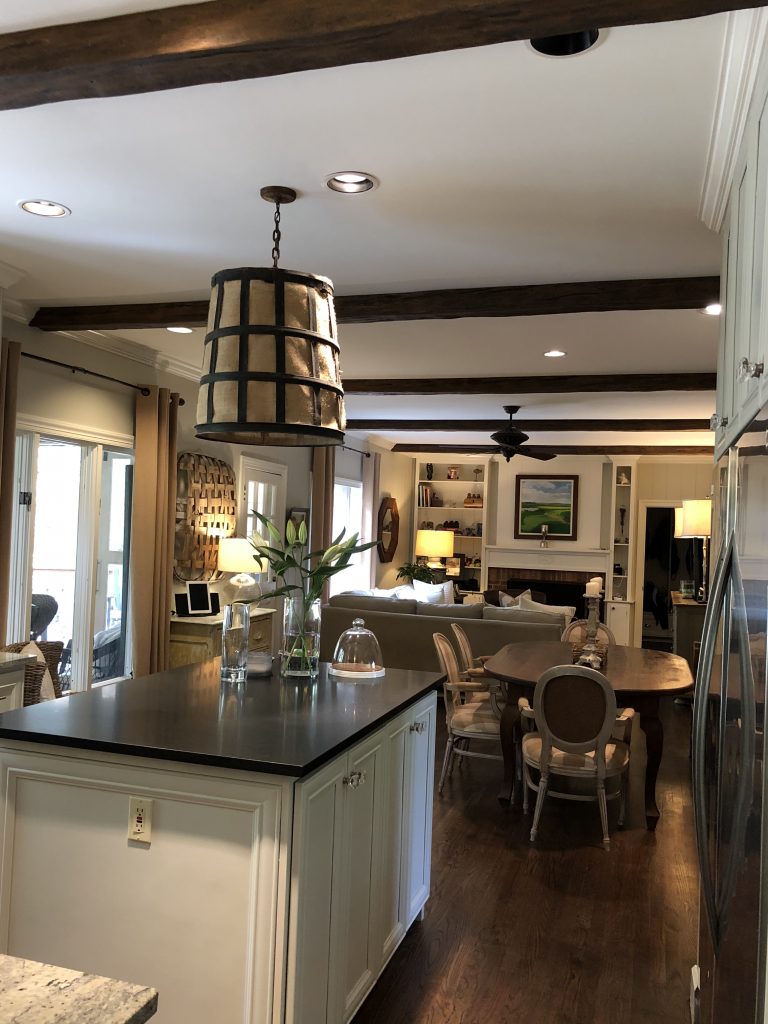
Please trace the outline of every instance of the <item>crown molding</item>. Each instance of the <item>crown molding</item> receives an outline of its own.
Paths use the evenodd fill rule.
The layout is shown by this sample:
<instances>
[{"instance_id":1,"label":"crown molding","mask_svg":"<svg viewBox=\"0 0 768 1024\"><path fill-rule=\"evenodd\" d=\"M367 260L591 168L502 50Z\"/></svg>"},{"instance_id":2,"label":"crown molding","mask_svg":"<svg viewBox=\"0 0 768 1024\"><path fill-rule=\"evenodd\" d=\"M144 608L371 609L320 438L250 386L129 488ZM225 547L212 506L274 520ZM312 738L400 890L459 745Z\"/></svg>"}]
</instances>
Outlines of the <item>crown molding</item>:
<instances>
[{"instance_id":1,"label":"crown molding","mask_svg":"<svg viewBox=\"0 0 768 1024\"><path fill-rule=\"evenodd\" d=\"M20 281L26 276L26 272L9 264L0 261L0 289L9 289Z\"/></svg>"},{"instance_id":2,"label":"crown molding","mask_svg":"<svg viewBox=\"0 0 768 1024\"><path fill-rule=\"evenodd\" d=\"M729 12L722 54L717 97L711 132L705 173L699 205L699 218L712 230L719 232L724 217L739 151L744 133L768 30L768 12L765 7Z\"/></svg>"},{"instance_id":3,"label":"crown molding","mask_svg":"<svg viewBox=\"0 0 768 1024\"><path fill-rule=\"evenodd\" d=\"M28 305L5 294L2 297L2 317L27 325L34 314L35 310L34 305Z\"/></svg>"}]
</instances>

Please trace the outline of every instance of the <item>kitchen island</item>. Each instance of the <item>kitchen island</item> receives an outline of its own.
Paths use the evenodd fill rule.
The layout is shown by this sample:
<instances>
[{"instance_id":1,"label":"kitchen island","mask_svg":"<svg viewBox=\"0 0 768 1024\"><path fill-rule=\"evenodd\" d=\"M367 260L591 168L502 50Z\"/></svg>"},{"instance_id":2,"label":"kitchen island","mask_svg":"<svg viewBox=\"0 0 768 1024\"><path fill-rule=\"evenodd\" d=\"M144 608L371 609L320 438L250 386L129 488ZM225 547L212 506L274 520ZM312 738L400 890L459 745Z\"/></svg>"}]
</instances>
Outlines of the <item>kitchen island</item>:
<instances>
[{"instance_id":1,"label":"kitchen island","mask_svg":"<svg viewBox=\"0 0 768 1024\"><path fill-rule=\"evenodd\" d=\"M365 682L333 681L324 668L312 687L267 676L237 685L220 683L218 659L144 678L106 685L92 691L6 714L0 718L0 952L126 980L161 992L157 1021L169 1024L340 1024L351 1019L429 896L436 678L432 674L389 669L383 678Z\"/></svg>"}]
</instances>

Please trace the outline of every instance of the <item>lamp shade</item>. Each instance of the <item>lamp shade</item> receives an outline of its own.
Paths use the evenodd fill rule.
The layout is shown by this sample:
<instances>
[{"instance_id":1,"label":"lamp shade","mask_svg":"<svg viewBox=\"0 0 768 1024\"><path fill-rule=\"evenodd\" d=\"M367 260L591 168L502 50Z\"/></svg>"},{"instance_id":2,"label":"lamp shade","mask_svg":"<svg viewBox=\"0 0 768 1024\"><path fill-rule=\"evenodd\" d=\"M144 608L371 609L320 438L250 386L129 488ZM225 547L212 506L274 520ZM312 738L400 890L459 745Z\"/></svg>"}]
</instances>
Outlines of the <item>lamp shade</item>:
<instances>
[{"instance_id":1,"label":"lamp shade","mask_svg":"<svg viewBox=\"0 0 768 1024\"><path fill-rule=\"evenodd\" d=\"M255 574L268 571L269 565L266 559L260 559L252 544L246 538L234 537L224 537L219 541L218 564L218 570L222 572Z\"/></svg>"},{"instance_id":2,"label":"lamp shade","mask_svg":"<svg viewBox=\"0 0 768 1024\"><path fill-rule=\"evenodd\" d=\"M416 557L425 556L430 559L439 559L445 557L452 557L454 553L454 535L452 531L446 530L421 530L417 530L415 550Z\"/></svg>"},{"instance_id":3,"label":"lamp shade","mask_svg":"<svg viewBox=\"0 0 768 1024\"><path fill-rule=\"evenodd\" d=\"M273 267L225 269L213 276L195 431L199 438L254 445L301 446L334 445L343 443L345 418L332 284L328 279Z\"/></svg>"},{"instance_id":4,"label":"lamp shade","mask_svg":"<svg viewBox=\"0 0 768 1024\"><path fill-rule=\"evenodd\" d=\"M674 508L674 537L679 539L683 537L682 529L683 521L683 510L682 506Z\"/></svg>"},{"instance_id":5,"label":"lamp shade","mask_svg":"<svg viewBox=\"0 0 768 1024\"><path fill-rule=\"evenodd\" d=\"M683 501L682 512L681 537L711 537L711 499L691 499Z\"/></svg>"}]
</instances>

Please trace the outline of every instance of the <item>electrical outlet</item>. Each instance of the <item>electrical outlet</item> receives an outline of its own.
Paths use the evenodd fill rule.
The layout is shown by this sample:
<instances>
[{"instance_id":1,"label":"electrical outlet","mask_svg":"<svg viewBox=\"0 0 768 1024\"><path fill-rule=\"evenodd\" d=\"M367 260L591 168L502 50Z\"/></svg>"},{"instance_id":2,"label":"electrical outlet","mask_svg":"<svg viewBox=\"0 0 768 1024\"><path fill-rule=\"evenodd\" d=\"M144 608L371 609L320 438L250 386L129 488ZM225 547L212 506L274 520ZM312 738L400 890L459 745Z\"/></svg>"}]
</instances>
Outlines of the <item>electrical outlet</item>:
<instances>
[{"instance_id":1,"label":"electrical outlet","mask_svg":"<svg viewBox=\"0 0 768 1024\"><path fill-rule=\"evenodd\" d=\"M128 839L137 842L151 844L152 810L152 800L138 797L129 797Z\"/></svg>"}]
</instances>

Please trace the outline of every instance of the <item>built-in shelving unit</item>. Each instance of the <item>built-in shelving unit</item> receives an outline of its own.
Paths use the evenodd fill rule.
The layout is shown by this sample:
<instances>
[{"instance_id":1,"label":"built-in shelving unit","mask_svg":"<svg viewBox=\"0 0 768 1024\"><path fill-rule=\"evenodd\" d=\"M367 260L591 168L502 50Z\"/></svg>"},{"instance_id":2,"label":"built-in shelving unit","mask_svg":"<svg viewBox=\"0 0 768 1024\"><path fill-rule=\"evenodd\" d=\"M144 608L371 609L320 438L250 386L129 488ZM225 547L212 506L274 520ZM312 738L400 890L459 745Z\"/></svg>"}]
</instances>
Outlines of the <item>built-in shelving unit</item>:
<instances>
[{"instance_id":1,"label":"built-in shelving unit","mask_svg":"<svg viewBox=\"0 0 768 1024\"><path fill-rule=\"evenodd\" d=\"M488 495L489 460L458 459L435 461L423 456L416 464L416 481L414 529L414 550L416 530L427 528L438 529L443 528L450 529L454 535L454 558L462 559L458 575L446 575L450 579L476 579L479 590L485 590L487 575L485 553ZM431 478L427 472L428 463L433 466Z\"/></svg>"},{"instance_id":2,"label":"built-in shelving unit","mask_svg":"<svg viewBox=\"0 0 768 1024\"><path fill-rule=\"evenodd\" d=\"M634 592L633 581L635 534L635 499L636 465L633 461L613 463L612 509L611 513L612 533L609 546L610 554L610 564L608 568L608 584L606 590L606 621L620 644L630 644L633 632Z\"/></svg>"}]
</instances>

